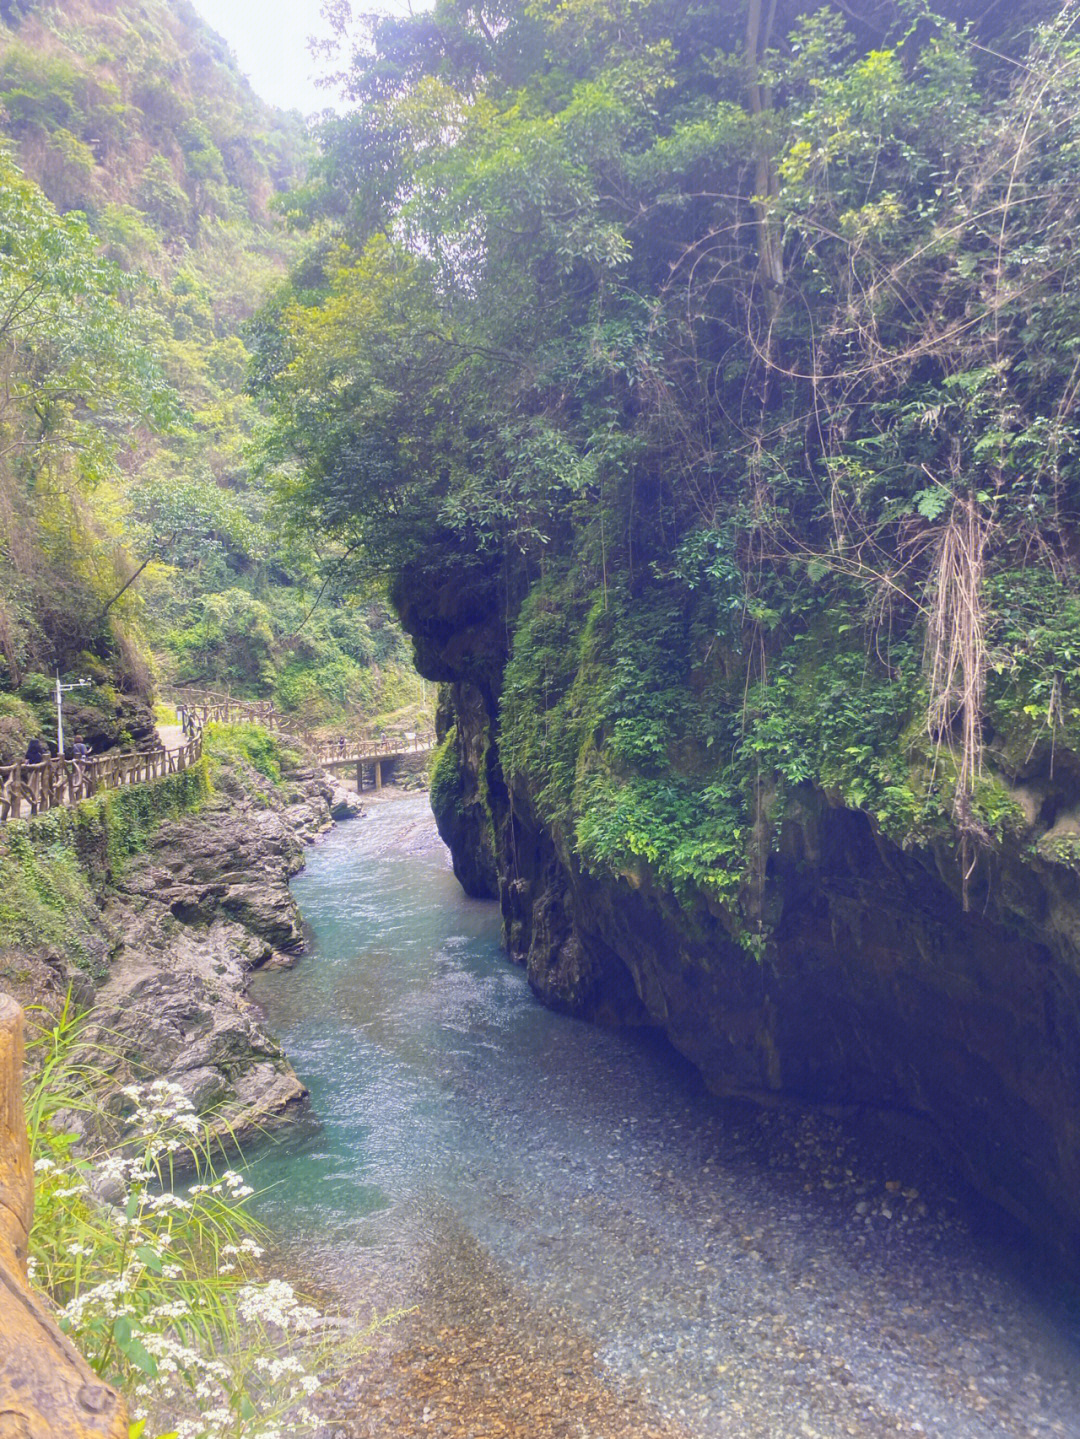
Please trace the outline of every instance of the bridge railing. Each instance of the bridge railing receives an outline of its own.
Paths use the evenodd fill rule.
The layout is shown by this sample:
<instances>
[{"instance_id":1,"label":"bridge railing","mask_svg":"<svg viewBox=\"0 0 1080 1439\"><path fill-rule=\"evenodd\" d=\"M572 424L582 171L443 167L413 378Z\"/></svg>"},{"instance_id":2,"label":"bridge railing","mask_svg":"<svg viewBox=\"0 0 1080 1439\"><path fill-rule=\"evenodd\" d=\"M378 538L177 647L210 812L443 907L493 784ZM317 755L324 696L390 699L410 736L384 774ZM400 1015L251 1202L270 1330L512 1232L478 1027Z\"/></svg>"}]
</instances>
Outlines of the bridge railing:
<instances>
[{"instance_id":1,"label":"bridge railing","mask_svg":"<svg viewBox=\"0 0 1080 1439\"><path fill-rule=\"evenodd\" d=\"M185 730L197 732L210 723L256 723L287 737L304 747L314 760L321 762L354 762L359 759L400 756L411 752L424 753L433 748L436 742L431 734L383 737L348 736L343 747L339 741L317 741L296 726L295 720L283 715L270 700L248 700L213 691L178 690L168 699L185 721Z\"/></svg>"},{"instance_id":2,"label":"bridge railing","mask_svg":"<svg viewBox=\"0 0 1080 1439\"><path fill-rule=\"evenodd\" d=\"M419 733L405 736L378 737L348 736L343 746L340 741L318 741L298 728L293 720L282 715L270 700L242 700L215 691L177 690L168 699L178 711L186 734L197 735L209 724L256 723L288 739L305 751L313 763L322 764L349 763L399 757L412 753L427 753L436 746L435 735Z\"/></svg>"},{"instance_id":3,"label":"bridge railing","mask_svg":"<svg viewBox=\"0 0 1080 1439\"><path fill-rule=\"evenodd\" d=\"M343 747L339 742L324 742L314 747L315 758L321 763L354 763L361 760L371 760L383 757L398 757L413 753L425 753L434 748L436 741L433 735L418 734L408 737L384 737L377 739L348 739Z\"/></svg>"},{"instance_id":4,"label":"bridge railing","mask_svg":"<svg viewBox=\"0 0 1080 1439\"><path fill-rule=\"evenodd\" d=\"M171 750L161 745L137 751L117 751L100 756L77 760L55 757L37 764L17 763L0 767L0 822L37 815L55 807L74 804L101 791L144 783L184 771L202 756L202 734L195 734L185 745Z\"/></svg>"}]
</instances>

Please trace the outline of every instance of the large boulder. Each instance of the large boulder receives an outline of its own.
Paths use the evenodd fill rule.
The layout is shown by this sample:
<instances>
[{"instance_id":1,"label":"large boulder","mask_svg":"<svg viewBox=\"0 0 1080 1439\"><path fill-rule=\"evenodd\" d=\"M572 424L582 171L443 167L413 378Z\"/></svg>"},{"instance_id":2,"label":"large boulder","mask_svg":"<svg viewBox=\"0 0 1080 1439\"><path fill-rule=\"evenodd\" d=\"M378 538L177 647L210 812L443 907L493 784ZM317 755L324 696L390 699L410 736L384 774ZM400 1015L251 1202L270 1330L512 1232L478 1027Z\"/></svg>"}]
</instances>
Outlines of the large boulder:
<instances>
[{"instance_id":1,"label":"large boulder","mask_svg":"<svg viewBox=\"0 0 1080 1439\"><path fill-rule=\"evenodd\" d=\"M360 817L364 812L364 806L359 795L339 785L334 786L330 803L330 815L336 821Z\"/></svg>"}]
</instances>

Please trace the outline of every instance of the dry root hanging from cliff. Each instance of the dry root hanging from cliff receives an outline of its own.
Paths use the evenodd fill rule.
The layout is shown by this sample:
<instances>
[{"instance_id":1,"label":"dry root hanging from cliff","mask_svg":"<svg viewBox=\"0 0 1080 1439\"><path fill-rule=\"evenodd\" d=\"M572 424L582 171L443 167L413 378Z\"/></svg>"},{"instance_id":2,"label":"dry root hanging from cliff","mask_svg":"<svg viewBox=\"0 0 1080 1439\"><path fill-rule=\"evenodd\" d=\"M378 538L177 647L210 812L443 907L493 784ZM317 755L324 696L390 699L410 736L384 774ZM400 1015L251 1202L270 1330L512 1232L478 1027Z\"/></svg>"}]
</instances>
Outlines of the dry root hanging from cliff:
<instances>
[{"instance_id":1,"label":"dry root hanging from cliff","mask_svg":"<svg viewBox=\"0 0 1080 1439\"><path fill-rule=\"evenodd\" d=\"M939 751L944 743L956 757L957 773L953 810L961 832L964 904L967 908L969 881L975 865L977 844L986 837L974 814L971 800L982 763L982 727L986 674L986 650L982 587L988 530L975 498L957 499L942 533L931 580L927 631L928 729Z\"/></svg>"}]
</instances>

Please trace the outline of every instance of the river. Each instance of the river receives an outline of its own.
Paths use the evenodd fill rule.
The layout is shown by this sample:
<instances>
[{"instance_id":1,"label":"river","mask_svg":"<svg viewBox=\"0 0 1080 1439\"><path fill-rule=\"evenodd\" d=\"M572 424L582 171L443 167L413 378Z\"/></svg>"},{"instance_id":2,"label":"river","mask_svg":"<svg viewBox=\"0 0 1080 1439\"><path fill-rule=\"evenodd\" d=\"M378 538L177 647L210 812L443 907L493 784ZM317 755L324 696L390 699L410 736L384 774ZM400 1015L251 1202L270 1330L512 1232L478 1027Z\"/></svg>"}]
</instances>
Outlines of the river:
<instances>
[{"instance_id":1,"label":"river","mask_svg":"<svg viewBox=\"0 0 1080 1439\"><path fill-rule=\"evenodd\" d=\"M1075 1292L1009 1222L994 1217L918 1139L870 1120L858 1125L816 1112L756 1109L710 1097L689 1065L653 1034L604 1031L545 1011L500 951L498 909L462 895L421 795L382 802L317 845L294 886L310 937L296 968L257 975L252 992L312 1093L310 1114L252 1165L259 1214L281 1237L289 1261L363 1315L412 1308L381 1333L337 1398L337 1434L590 1439L771 1439L924 1434L946 1439L1080 1434L1080 1309Z\"/></svg>"}]
</instances>

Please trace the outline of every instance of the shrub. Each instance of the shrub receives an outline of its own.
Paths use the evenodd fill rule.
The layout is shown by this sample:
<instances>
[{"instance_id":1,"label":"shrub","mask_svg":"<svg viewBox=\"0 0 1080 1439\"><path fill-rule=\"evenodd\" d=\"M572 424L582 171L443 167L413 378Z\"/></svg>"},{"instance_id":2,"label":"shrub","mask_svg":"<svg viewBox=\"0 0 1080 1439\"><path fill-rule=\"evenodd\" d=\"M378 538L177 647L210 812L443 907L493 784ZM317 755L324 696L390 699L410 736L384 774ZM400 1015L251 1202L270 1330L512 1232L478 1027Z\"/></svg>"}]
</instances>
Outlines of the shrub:
<instances>
[{"instance_id":1,"label":"shrub","mask_svg":"<svg viewBox=\"0 0 1080 1439\"><path fill-rule=\"evenodd\" d=\"M39 729L39 723L35 711L28 703L16 696L8 694L0 694L0 764L13 763L22 758L29 740Z\"/></svg>"},{"instance_id":2,"label":"shrub","mask_svg":"<svg viewBox=\"0 0 1080 1439\"><path fill-rule=\"evenodd\" d=\"M60 1326L77 1344L96 1373L123 1391L135 1413L137 1432L158 1433L165 1424L178 1439L257 1439L310 1433L315 1421L307 1403L321 1385L317 1373L331 1358L323 1316L300 1300L289 1284L261 1273L260 1230L244 1207L252 1191L234 1169L216 1175L210 1164L209 1133L179 1088L164 1080L125 1086L116 1096L124 1105L123 1147L101 1143L80 1147L69 1127L74 1114L98 1120L115 1056L87 1040L88 1018L76 1019L68 1003L57 1021L42 1028L29 1048L36 1075L27 1092L28 1127L36 1182L36 1205L29 1257L30 1280L56 1303ZM172 1183L178 1159L195 1168L195 1182L182 1188Z\"/></svg>"},{"instance_id":3,"label":"shrub","mask_svg":"<svg viewBox=\"0 0 1080 1439\"><path fill-rule=\"evenodd\" d=\"M248 763L273 784L281 783L282 764L295 758L292 752L272 733L259 725L251 723L232 724L212 724L207 727L204 737L204 753L213 761L239 759Z\"/></svg>"}]
</instances>

